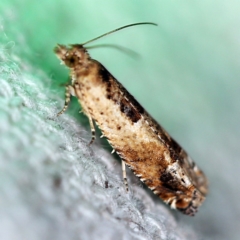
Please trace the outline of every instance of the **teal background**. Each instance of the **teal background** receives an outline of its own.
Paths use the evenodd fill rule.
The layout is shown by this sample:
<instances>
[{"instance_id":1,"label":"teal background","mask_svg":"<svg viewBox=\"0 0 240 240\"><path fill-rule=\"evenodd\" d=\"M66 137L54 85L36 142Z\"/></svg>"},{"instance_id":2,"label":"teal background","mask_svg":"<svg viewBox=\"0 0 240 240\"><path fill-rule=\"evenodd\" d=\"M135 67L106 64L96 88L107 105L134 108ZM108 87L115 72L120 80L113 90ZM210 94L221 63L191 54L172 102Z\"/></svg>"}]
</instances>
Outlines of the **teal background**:
<instances>
[{"instance_id":1,"label":"teal background","mask_svg":"<svg viewBox=\"0 0 240 240\"><path fill-rule=\"evenodd\" d=\"M131 50L124 51L109 47L89 49L91 56L99 61L112 73L162 126L185 148L203 170L209 178L210 188L209 196L194 219L179 215L178 221L180 225L188 225L203 239L238 239L239 235L240 200L239 187L240 179L239 175L240 163L239 139L240 133L239 123L240 117L239 105L240 101L240 14L240 2L224 0L182 1L164 0L142 1L144 0L98 1L91 0L85 1L59 1L2 0L0 4L1 50L19 57L12 60L19 62L19 72L27 72L31 75L36 75L40 80L37 84L42 86L37 90L47 97L52 105L54 113L63 106L64 90L59 84L66 82L68 71L60 65L52 50L56 43L66 44L81 43L111 30L130 23L149 21L157 23L158 27L148 25L138 26L123 30L101 39L89 45L111 44ZM87 121L83 116L78 114L79 107L75 101L67 113L75 121L83 125L85 130L89 129ZM83 133L86 140L90 137L87 133ZM11 62L8 66L14 69L15 65ZM11 142L5 147L10 149ZM27 66L20 63L29 62ZM19 96L23 101L25 96Z\"/></svg>"}]
</instances>

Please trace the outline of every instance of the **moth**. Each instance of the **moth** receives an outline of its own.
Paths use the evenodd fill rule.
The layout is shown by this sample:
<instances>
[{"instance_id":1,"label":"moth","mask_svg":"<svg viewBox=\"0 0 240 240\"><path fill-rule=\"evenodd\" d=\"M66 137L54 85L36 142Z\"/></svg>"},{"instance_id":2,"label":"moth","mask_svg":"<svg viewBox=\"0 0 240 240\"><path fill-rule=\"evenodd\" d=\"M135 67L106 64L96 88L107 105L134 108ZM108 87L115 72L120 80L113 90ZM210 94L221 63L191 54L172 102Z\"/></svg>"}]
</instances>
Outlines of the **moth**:
<instances>
[{"instance_id":1,"label":"moth","mask_svg":"<svg viewBox=\"0 0 240 240\"><path fill-rule=\"evenodd\" d=\"M142 22L124 26L109 32L82 44L75 44L67 46L58 44L54 50L57 56L70 70L70 76L71 82L66 87L65 104L62 110L58 115L62 114L67 108L69 104L71 95L77 97L84 113L88 117L92 133L92 138L91 143L95 140L95 131L94 122L98 125L102 132L110 144L122 160L123 177L127 188L127 182L125 168L125 164L133 171L135 175L166 203L172 208L177 209L183 213L192 216L196 213L199 207L203 202L207 193L208 187L207 179L204 174L195 164L185 151L147 112L127 90L112 75L101 63L96 60L91 58L84 46L89 43L109 34L127 27L143 24L157 24L146 22Z\"/></svg>"}]
</instances>

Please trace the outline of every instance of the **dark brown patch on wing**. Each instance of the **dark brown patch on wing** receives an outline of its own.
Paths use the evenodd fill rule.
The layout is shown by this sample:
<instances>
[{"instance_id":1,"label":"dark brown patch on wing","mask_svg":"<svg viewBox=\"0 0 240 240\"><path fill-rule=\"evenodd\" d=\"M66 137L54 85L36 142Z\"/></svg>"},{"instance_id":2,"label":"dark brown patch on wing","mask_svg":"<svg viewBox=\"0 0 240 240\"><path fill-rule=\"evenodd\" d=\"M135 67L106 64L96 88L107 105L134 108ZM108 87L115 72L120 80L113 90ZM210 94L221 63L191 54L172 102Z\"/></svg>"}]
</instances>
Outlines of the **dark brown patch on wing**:
<instances>
[{"instance_id":1,"label":"dark brown patch on wing","mask_svg":"<svg viewBox=\"0 0 240 240\"><path fill-rule=\"evenodd\" d=\"M102 66L101 66L99 70L99 76L101 76L103 82L109 82L112 77L110 73Z\"/></svg>"},{"instance_id":2,"label":"dark brown patch on wing","mask_svg":"<svg viewBox=\"0 0 240 240\"><path fill-rule=\"evenodd\" d=\"M173 139L172 138L170 142L169 140L169 146L170 156L173 160L177 161L175 160L179 160L180 162L182 161L182 157L180 155L182 149L178 143Z\"/></svg>"},{"instance_id":3,"label":"dark brown patch on wing","mask_svg":"<svg viewBox=\"0 0 240 240\"><path fill-rule=\"evenodd\" d=\"M144 113L144 109L137 101L132 95L128 93L128 95L126 96L128 99L132 104L138 111L141 115L142 114Z\"/></svg>"},{"instance_id":4,"label":"dark brown patch on wing","mask_svg":"<svg viewBox=\"0 0 240 240\"><path fill-rule=\"evenodd\" d=\"M172 175L172 174L168 172L164 172L160 177L160 181L162 182L162 186L173 191L179 190L179 185L180 185L178 181L176 181L176 180Z\"/></svg>"},{"instance_id":5,"label":"dark brown patch on wing","mask_svg":"<svg viewBox=\"0 0 240 240\"><path fill-rule=\"evenodd\" d=\"M108 71L103 65L99 63L100 66L99 71L99 76L101 76L102 81L106 83L106 88L107 96L106 94L107 99L111 99L113 101L118 104L120 104L120 108L122 112L126 114L133 122L137 122L141 117L141 113L142 115L144 113L144 109L137 101L122 85L122 84L117 81ZM125 96L128 100L128 103L125 99L124 101Z\"/></svg>"},{"instance_id":6,"label":"dark brown patch on wing","mask_svg":"<svg viewBox=\"0 0 240 240\"><path fill-rule=\"evenodd\" d=\"M133 107L130 103L130 102L125 99L121 99L120 104L120 108L121 112L122 112L134 122L134 123L138 121L141 117L141 115L136 108Z\"/></svg>"},{"instance_id":7,"label":"dark brown patch on wing","mask_svg":"<svg viewBox=\"0 0 240 240\"><path fill-rule=\"evenodd\" d=\"M124 93L123 95L127 98L140 114L143 114L144 113L144 109L132 95L124 88L122 84L121 84L117 81L116 81L118 84L119 89Z\"/></svg>"}]
</instances>

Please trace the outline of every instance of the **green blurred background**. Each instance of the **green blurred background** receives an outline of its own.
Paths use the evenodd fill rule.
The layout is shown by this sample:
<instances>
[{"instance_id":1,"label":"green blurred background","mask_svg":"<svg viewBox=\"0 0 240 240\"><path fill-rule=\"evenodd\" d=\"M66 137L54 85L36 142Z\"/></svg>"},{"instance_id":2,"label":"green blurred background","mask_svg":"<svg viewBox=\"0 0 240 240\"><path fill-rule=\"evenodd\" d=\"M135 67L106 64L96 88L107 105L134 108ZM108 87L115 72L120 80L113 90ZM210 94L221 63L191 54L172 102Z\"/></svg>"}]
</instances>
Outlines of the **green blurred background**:
<instances>
[{"instance_id":1,"label":"green blurred background","mask_svg":"<svg viewBox=\"0 0 240 240\"><path fill-rule=\"evenodd\" d=\"M138 26L121 31L101 39L90 45L111 44L123 48L127 48L133 52L124 51L109 47L89 49L91 56L101 62L136 98L154 118L164 126L177 141L186 149L210 179L210 193L199 214L195 219L190 219L181 215L179 222L187 223L203 235L203 239L238 239L240 233L239 229L240 209L239 203L240 195L239 189L240 179L240 152L239 148L240 130L239 124L240 116L239 106L240 102L240 2L236 0L225 0L213 1L209 0L193 1L154 0L150 1L138 0L105 1L83 0L66 1L62 0L43 1L27 0L1 0L0 7L0 23L1 31L0 42L22 59L31 62L32 68L40 69L53 80L51 84L45 84L46 89L43 88L43 94L59 92L60 97L64 97L64 89L58 85L66 81L68 72L64 67L60 66L52 50L56 43L67 44L84 42L106 32L124 25L137 22L148 21L157 23L158 27L148 25ZM79 107L75 102L67 112L80 121L77 112Z\"/></svg>"}]
</instances>

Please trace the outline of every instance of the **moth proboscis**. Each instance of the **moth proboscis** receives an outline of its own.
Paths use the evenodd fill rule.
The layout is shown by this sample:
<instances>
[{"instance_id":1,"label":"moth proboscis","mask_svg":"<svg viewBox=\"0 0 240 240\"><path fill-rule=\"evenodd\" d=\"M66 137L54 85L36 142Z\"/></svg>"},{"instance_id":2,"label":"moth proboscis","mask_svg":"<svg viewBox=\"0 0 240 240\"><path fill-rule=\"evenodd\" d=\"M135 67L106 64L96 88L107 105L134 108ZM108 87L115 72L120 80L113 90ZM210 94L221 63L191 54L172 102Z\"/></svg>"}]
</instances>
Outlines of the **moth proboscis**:
<instances>
[{"instance_id":1,"label":"moth proboscis","mask_svg":"<svg viewBox=\"0 0 240 240\"><path fill-rule=\"evenodd\" d=\"M143 24L157 24L146 22L127 25L109 32L82 44L74 44L67 46L58 44L54 50L59 59L70 69L70 73L71 83L66 86L66 93L65 104L62 110L58 115L62 114L67 108L69 104L71 95L77 97L84 113L88 117L92 133L92 138L91 143L95 140L95 134L94 121L98 125L104 135L107 139L114 150L122 158L122 164L124 180L127 187L125 164L133 171L136 176L167 204L185 214L192 216L197 212L198 208L204 200L208 189L208 183L204 174L195 164L182 148L147 112L123 86L106 69L102 64L91 58L84 46L89 43L109 34L128 27Z\"/></svg>"}]
</instances>

